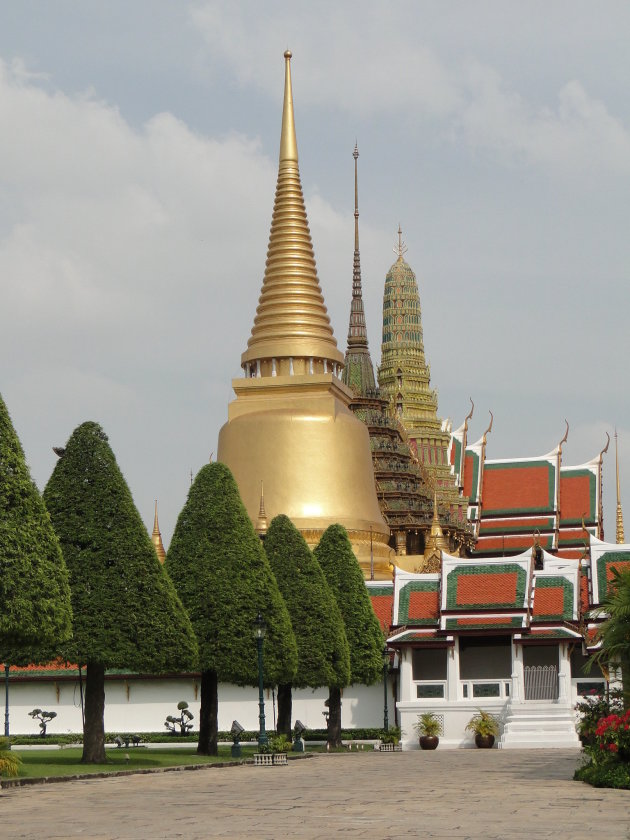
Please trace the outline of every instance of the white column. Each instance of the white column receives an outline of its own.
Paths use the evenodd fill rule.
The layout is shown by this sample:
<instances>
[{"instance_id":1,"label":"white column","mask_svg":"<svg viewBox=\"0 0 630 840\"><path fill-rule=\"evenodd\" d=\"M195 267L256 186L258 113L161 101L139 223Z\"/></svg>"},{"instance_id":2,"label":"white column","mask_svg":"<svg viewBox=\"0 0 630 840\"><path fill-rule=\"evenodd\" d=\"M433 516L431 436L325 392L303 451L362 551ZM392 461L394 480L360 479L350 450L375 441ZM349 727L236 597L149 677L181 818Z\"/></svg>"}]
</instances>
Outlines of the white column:
<instances>
[{"instance_id":1,"label":"white column","mask_svg":"<svg viewBox=\"0 0 630 840\"><path fill-rule=\"evenodd\" d=\"M402 648L400 654L400 699L402 702L417 699L413 691L412 668L412 654L410 649Z\"/></svg>"},{"instance_id":2,"label":"white column","mask_svg":"<svg viewBox=\"0 0 630 840\"><path fill-rule=\"evenodd\" d=\"M565 643L559 644L559 692L558 703L567 703L569 699L569 693L568 688L570 681L570 658L568 652L570 647Z\"/></svg>"},{"instance_id":3,"label":"white column","mask_svg":"<svg viewBox=\"0 0 630 840\"><path fill-rule=\"evenodd\" d=\"M511 699L513 703L517 703L524 702L524 678L523 655L523 645L512 643L512 673L511 677L512 683L512 695Z\"/></svg>"},{"instance_id":4,"label":"white column","mask_svg":"<svg viewBox=\"0 0 630 840\"><path fill-rule=\"evenodd\" d=\"M459 686L459 638L456 636L454 646L447 650L447 692L446 699L450 702L459 700L458 692Z\"/></svg>"}]
</instances>

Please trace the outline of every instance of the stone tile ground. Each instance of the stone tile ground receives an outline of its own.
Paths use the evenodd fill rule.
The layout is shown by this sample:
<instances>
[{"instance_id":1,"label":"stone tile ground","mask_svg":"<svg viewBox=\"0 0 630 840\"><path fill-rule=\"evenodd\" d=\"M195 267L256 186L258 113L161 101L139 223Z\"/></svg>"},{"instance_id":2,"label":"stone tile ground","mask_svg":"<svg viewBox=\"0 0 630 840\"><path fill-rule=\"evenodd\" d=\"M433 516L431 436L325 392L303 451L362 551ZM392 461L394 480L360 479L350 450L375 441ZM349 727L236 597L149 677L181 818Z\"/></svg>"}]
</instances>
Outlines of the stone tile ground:
<instances>
[{"instance_id":1,"label":"stone tile ground","mask_svg":"<svg viewBox=\"0 0 630 840\"><path fill-rule=\"evenodd\" d=\"M92 840L139 838L302 838L309 840L335 838L434 838L442 840L541 840L548 837L557 840L630 840L630 791L598 790L570 780L580 757L576 752L535 750L515 751L454 750L433 752L373 753L322 755L291 763L288 767L256 768L248 766L77 781L4 790L0 794L0 836L8 838L88 838Z\"/></svg>"}]
</instances>

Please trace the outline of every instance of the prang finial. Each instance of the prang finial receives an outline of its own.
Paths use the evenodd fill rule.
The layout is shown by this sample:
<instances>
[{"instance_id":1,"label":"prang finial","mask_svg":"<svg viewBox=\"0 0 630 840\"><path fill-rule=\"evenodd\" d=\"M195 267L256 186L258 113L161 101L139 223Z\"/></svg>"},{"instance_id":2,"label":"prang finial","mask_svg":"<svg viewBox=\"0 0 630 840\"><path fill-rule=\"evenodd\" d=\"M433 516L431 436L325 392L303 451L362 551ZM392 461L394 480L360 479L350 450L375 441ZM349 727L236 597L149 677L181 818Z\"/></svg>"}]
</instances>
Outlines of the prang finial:
<instances>
[{"instance_id":1,"label":"prang finial","mask_svg":"<svg viewBox=\"0 0 630 840\"><path fill-rule=\"evenodd\" d=\"M402 232L401 227L399 222L398 235L398 242L396 246L394 246L394 254L395 252L398 256L401 260L403 256L408 250L406 245L402 239Z\"/></svg>"}]
</instances>

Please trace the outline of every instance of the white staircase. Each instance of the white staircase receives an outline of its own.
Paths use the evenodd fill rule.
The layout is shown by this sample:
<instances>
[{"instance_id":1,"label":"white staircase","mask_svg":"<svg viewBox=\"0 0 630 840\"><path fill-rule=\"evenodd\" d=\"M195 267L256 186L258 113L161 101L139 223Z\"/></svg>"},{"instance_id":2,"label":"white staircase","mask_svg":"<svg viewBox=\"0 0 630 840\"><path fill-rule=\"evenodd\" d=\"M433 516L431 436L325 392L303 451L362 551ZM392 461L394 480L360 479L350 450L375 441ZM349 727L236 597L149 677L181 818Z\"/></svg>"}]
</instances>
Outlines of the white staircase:
<instances>
[{"instance_id":1,"label":"white staircase","mask_svg":"<svg viewBox=\"0 0 630 840\"><path fill-rule=\"evenodd\" d=\"M504 749L549 748L580 748L580 742L576 730L574 712L570 704L551 701L526 701L508 705L504 728L498 747Z\"/></svg>"}]
</instances>

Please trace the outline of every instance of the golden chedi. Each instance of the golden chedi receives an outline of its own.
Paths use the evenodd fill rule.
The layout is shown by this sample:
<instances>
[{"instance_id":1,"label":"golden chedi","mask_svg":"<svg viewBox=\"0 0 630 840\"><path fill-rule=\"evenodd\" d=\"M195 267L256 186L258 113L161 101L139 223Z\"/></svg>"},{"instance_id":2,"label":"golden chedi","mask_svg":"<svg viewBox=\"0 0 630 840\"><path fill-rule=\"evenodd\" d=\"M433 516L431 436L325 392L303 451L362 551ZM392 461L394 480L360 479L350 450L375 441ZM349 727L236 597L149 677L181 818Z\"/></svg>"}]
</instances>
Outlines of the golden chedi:
<instances>
[{"instance_id":1,"label":"golden chedi","mask_svg":"<svg viewBox=\"0 0 630 840\"><path fill-rule=\"evenodd\" d=\"M218 459L228 465L234 475L252 522L258 522L261 506L261 480L265 489L264 506L269 521L282 512L290 517L312 547L331 523L345 525L365 574L373 567L375 578L389 578L389 530L380 512L374 483L368 431L349 408L353 393L340 381L344 356L338 349L320 288L300 180L292 97L290 64L291 52L285 52L285 81L278 177L264 279L252 331L241 362L245 377L231 382L237 398L229 405L228 420L219 433Z\"/></svg>"}]
</instances>

